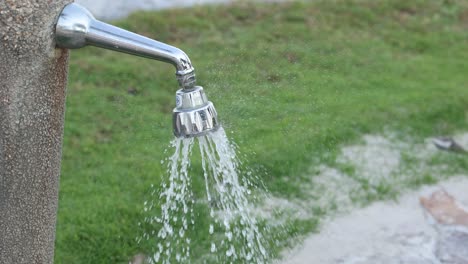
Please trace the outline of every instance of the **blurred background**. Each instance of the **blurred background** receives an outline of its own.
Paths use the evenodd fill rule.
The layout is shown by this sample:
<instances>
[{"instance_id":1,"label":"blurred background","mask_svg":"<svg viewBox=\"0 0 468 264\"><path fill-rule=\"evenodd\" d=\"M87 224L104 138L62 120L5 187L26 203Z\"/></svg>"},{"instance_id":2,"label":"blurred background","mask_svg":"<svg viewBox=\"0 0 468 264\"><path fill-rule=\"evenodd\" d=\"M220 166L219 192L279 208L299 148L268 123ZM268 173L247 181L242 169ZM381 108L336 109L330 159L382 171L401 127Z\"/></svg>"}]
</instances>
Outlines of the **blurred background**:
<instances>
[{"instance_id":1,"label":"blurred background","mask_svg":"<svg viewBox=\"0 0 468 264\"><path fill-rule=\"evenodd\" d=\"M96 18L103 20L110 20L122 18L137 10L157 10L175 8L191 7L193 6L207 4L216 4L231 3L235 1L231 0L137 0L133 1L129 0L117 0L119 1L101 0L96 1L90 0L79 0L75 2L88 8Z\"/></svg>"},{"instance_id":2,"label":"blurred background","mask_svg":"<svg viewBox=\"0 0 468 264\"><path fill-rule=\"evenodd\" d=\"M123 28L181 48L190 56L197 72L198 81L215 105L221 122L231 140L236 143L243 169L261 179L271 196L254 206L264 220L272 222L276 240L269 247L273 258L280 258L287 248L295 246L310 233L320 233L321 227L336 216L378 201L396 200L402 195L421 186L445 181L456 176L467 178L468 161L466 155L437 150L432 141L434 137L447 136L468 148L468 2L463 0L423 0L244 1L177 1L159 0L117 1L79 0L98 17ZM71 51L56 243L55 263L128 263L135 254L150 254L153 246L148 242L136 243L143 231L138 224L143 218L143 203L154 186L159 186L167 168L160 162L171 154L169 143L173 137L171 116L177 84L172 65L91 47ZM210 235L202 229L193 244L193 263L208 263ZM203 190L202 177L194 177L194 188ZM194 174L202 171L199 164L193 163ZM198 217L203 221L203 210Z\"/></svg>"}]
</instances>

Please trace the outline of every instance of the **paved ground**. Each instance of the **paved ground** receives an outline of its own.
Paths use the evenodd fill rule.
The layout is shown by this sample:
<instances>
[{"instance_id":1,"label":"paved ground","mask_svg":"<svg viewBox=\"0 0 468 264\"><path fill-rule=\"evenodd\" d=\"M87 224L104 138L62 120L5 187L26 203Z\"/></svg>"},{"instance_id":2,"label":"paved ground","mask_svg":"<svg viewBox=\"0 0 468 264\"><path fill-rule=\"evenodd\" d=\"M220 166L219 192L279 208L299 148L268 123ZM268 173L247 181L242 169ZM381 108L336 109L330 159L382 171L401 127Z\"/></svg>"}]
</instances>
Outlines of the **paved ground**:
<instances>
[{"instance_id":1,"label":"paved ground","mask_svg":"<svg viewBox=\"0 0 468 264\"><path fill-rule=\"evenodd\" d=\"M76 0L76 3L83 5L91 11L96 18L103 20L110 20L122 18L137 10L154 10L185 7L203 4L213 4L231 2L233 0Z\"/></svg>"},{"instance_id":2,"label":"paved ground","mask_svg":"<svg viewBox=\"0 0 468 264\"><path fill-rule=\"evenodd\" d=\"M223 4L235 2L257 1L266 2L276 2L295 1L293 0L76 0L76 3L83 5L91 11L96 18L107 21L126 17L129 14L138 10L155 10L175 8L182 8L196 5L215 4Z\"/></svg>"},{"instance_id":3,"label":"paved ground","mask_svg":"<svg viewBox=\"0 0 468 264\"><path fill-rule=\"evenodd\" d=\"M312 235L305 240L303 245L287 253L282 263L289 264L322 263L371 264L377 263L428 264L446 263L463 264L468 262L468 229L459 226L440 224L421 206L420 197L428 197L437 190L444 189L456 199L458 203L468 206L468 176L460 176L433 186L426 187L403 196L396 202L380 202L335 219L322 227L320 233Z\"/></svg>"}]
</instances>

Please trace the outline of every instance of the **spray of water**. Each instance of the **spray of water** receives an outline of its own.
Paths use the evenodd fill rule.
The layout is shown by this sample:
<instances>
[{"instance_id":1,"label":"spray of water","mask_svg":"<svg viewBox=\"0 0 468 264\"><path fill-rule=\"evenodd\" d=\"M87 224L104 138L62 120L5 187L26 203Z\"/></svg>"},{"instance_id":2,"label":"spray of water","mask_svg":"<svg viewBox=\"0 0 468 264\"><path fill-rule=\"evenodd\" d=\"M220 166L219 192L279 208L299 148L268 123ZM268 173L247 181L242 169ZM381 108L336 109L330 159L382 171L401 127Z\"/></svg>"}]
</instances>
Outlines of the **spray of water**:
<instances>
[{"instance_id":1,"label":"spray of water","mask_svg":"<svg viewBox=\"0 0 468 264\"><path fill-rule=\"evenodd\" d=\"M160 189L155 189L152 194L153 199L145 202L145 211L150 212L144 221L154 230L144 233L143 238L154 242L155 246L149 260L150 263L186 263L191 262L191 241L195 240L197 224L195 220L194 207L199 201L195 199L192 190L192 177L201 177L201 175L190 175L191 156L194 145L198 145L200 152L206 196L203 200L208 209L210 222L207 229L211 241L206 251L210 255L209 259L214 263L264 263L269 258L265 246L266 242L258 222L249 212L249 197L253 185L247 177L240 177L239 170L239 162L236 157L235 148L229 141L222 127L216 131L203 137L183 139L175 139L171 142L175 152L168 160L168 180L162 184ZM162 203L159 213L154 213L157 202L154 198L158 199Z\"/></svg>"}]
</instances>

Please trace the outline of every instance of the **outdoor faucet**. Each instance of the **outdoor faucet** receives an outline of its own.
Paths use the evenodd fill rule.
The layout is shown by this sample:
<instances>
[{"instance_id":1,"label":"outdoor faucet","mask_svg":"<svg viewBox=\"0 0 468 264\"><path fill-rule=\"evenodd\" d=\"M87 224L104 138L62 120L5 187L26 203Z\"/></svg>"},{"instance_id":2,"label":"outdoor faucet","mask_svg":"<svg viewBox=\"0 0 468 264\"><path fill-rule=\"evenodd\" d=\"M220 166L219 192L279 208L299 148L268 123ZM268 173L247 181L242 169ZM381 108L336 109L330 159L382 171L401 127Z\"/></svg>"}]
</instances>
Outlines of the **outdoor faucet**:
<instances>
[{"instance_id":1,"label":"outdoor faucet","mask_svg":"<svg viewBox=\"0 0 468 264\"><path fill-rule=\"evenodd\" d=\"M157 60L169 63L175 66L176 70L176 78L179 84L180 88L176 93L176 107L173 111L173 123L174 135L177 137L191 137L203 135L218 128L217 113L213 105L207 98L201 86L196 86L196 78L195 71L189 58L183 51L175 47L125 30L97 20L93 16L87 9L75 3L66 5L59 16L56 27L56 46L64 48L75 49L90 45L121 52Z\"/></svg>"}]
</instances>

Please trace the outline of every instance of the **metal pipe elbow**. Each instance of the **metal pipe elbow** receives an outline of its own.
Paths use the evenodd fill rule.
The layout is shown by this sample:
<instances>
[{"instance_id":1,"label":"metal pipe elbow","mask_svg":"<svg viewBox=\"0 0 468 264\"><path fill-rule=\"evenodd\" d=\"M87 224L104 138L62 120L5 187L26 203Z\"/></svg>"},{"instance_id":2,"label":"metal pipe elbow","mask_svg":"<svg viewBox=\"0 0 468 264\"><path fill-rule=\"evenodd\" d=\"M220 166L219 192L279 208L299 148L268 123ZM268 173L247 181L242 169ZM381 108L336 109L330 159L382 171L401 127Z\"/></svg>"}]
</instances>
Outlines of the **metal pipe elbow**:
<instances>
[{"instance_id":1,"label":"metal pipe elbow","mask_svg":"<svg viewBox=\"0 0 468 264\"><path fill-rule=\"evenodd\" d=\"M93 15L85 8L77 4L73 3L64 7L58 19L56 26L56 42L57 46L65 48L75 49L90 45L153 59L169 63L175 66L176 70L176 78L181 88L189 90L194 88L196 83L195 71L187 54L178 48L125 30L105 23L95 19Z\"/></svg>"},{"instance_id":2,"label":"metal pipe elbow","mask_svg":"<svg viewBox=\"0 0 468 264\"><path fill-rule=\"evenodd\" d=\"M176 68L176 77L180 87L184 89L191 89L195 87L196 83L196 76L195 71L189 58L187 54L181 50L175 47L176 52L174 54L173 60L173 64Z\"/></svg>"}]
</instances>

